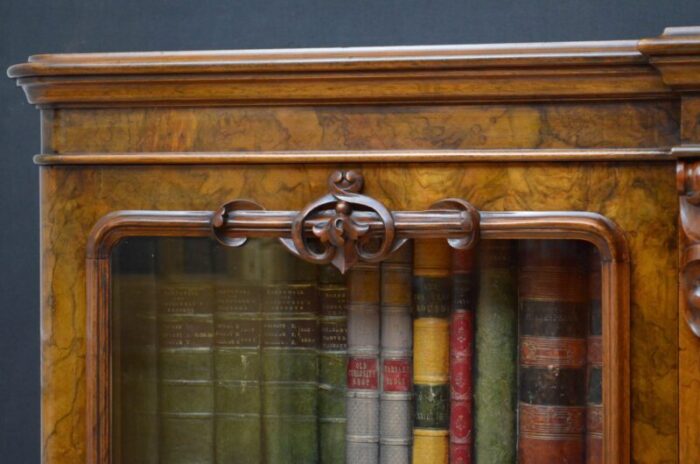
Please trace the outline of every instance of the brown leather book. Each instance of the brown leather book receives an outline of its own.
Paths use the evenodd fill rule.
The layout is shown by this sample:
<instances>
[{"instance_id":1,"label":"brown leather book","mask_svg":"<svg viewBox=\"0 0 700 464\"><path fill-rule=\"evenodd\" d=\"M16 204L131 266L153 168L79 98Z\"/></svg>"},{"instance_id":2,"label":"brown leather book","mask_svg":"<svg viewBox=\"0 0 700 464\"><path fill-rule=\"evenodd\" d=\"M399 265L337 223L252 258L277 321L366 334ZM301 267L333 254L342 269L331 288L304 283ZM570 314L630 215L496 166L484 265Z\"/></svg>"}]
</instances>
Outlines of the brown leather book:
<instances>
[{"instance_id":1,"label":"brown leather book","mask_svg":"<svg viewBox=\"0 0 700 464\"><path fill-rule=\"evenodd\" d=\"M589 258L590 272L589 295L590 312L587 345L587 356L588 360L587 371L586 414L586 464L599 464L603 462L602 452L603 438L602 374L602 324L601 301L601 267L600 256L596 249L590 246Z\"/></svg>"},{"instance_id":2,"label":"brown leather book","mask_svg":"<svg viewBox=\"0 0 700 464\"><path fill-rule=\"evenodd\" d=\"M586 344L589 290L586 270L587 264L585 243L574 241L532 240L520 242L518 259L519 313L519 435L518 450L520 463L554 464L562 463L575 464L584 462L586 402Z\"/></svg>"}]
</instances>

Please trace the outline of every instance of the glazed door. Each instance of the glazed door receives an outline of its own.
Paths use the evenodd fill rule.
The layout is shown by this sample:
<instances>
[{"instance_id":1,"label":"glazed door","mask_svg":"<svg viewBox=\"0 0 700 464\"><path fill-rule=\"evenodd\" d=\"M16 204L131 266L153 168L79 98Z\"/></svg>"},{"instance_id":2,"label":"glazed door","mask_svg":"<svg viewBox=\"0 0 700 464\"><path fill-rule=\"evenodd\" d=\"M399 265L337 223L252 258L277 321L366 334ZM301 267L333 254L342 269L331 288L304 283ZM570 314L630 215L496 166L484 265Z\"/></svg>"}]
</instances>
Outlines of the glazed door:
<instances>
[{"instance_id":1,"label":"glazed door","mask_svg":"<svg viewBox=\"0 0 700 464\"><path fill-rule=\"evenodd\" d=\"M629 461L628 345L629 327L629 252L621 230L605 216L589 212L479 211L465 198L445 198L421 210L391 209L384 198L363 194L365 180L358 171L330 172L326 194L298 209L265 210L263 206L273 197L231 201L215 212L120 211L104 217L92 231L88 256L88 429L89 461L104 463L309 463L560 462L613 463Z\"/></svg>"}]
</instances>

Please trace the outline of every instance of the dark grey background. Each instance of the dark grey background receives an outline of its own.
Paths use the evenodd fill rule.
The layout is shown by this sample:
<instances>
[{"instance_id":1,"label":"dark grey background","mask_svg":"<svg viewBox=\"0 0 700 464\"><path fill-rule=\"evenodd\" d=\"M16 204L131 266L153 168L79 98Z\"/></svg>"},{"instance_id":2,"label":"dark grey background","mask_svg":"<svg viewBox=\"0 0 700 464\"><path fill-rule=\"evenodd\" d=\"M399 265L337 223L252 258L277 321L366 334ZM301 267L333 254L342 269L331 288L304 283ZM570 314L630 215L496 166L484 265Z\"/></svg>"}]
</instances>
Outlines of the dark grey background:
<instances>
[{"instance_id":1,"label":"dark grey background","mask_svg":"<svg viewBox=\"0 0 700 464\"><path fill-rule=\"evenodd\" d=\"M323 0L196 0L0 0L0 69L25 60L30 53L66 52L308 47L547 41L605 40L658 36L665 26L700 25L700 5L698 1L640 0L538 0L482 1L430 0L361 0L345 1ZM0 370L0 463L30 463L40 461L39 412L40 385L39 373L38 220L38 173L30 158L39 151L39 115L9 79L0 78L0 218Z\"/></svg>"}]
</instances>

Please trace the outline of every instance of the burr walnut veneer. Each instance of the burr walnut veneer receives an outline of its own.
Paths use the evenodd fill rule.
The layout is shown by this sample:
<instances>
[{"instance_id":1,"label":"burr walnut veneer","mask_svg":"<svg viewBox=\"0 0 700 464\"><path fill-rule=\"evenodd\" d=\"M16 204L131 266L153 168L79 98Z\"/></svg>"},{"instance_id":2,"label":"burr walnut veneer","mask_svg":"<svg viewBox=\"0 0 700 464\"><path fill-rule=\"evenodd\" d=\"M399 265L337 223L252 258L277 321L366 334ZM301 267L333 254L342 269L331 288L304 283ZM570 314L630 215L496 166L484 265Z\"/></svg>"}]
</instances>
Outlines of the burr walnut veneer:
<instances>
[{"instance_id":1,"label":"burr walnut veneer","mask_svg":"<svg viewBox=\"0 0 700 464\"><path fill-rule=\"evenodd\" d=\"M658 38L629 41L469 46L153 53L37 55L8 71L41 112L42 151L35 158L41 177L42 459L44 463L110 463L110 414L109 263L111 248L122 238L132 236L212 236L236 245L246 235L281 237L290 250L305 258L324 260L304 248L304 237L312 232L336 248L332 264L345 269L358 260L377 258L345 246L363 234L378 234L388 241L386 252L406 238L444 236L460 247L481 239L565 238L590 241L600 250L603 263L604 463L700 463L700 163L700 28L669 28Z\"/></svg>"}]
</instances>

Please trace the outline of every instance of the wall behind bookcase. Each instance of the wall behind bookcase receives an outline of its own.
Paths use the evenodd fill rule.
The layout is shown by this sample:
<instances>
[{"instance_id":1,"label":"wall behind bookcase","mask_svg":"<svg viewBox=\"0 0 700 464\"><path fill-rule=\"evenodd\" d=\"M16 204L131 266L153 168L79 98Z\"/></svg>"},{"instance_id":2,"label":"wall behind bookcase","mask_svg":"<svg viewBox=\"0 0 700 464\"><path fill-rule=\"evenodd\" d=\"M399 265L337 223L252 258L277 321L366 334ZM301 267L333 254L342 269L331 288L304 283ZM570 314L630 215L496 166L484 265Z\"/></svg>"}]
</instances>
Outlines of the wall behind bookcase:
<instances>
[{"instance_id":1,"label":"wall behind bookcase","mask_svg":"<svg viewBox=\"0 0 700 464\"><path fill-rule=\"evenodd\" d=\"M285 0L0 0L0 69L25 60L29 54L64 52L306 47L594 40L635 38L658 35L665 26L699 25L700 15L697 0L620 0L613 2L601 0L462 1L454 0L303 0L294 2ZM39 152L38 112L28 104L9 79L0 79L0 209L3 219L0 225L0 456L3 463L39 463L39 400L38 197L37 168L31 164L31 155Z\"/></svg>"}]
</instances>

